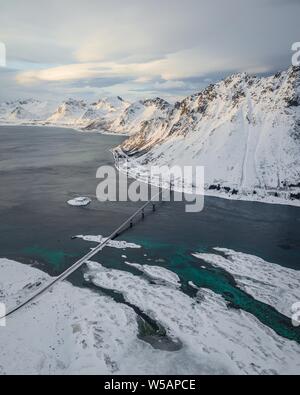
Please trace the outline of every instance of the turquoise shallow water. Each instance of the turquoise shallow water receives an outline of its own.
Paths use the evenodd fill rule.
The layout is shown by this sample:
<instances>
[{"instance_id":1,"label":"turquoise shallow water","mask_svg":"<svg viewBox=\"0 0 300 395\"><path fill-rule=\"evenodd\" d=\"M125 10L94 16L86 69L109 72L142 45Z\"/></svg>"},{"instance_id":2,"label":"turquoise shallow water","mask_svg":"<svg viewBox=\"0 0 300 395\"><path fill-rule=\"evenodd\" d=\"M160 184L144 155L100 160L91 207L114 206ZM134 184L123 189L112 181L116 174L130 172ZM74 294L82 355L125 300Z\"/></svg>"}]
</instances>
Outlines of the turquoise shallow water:
<instances>
[{"instance_id":1,"label":"turquoise shallow water","mask_svg":"<svg viewBox=\"0 0 300 395\"><path fill-rule=\"evenodd\" d=\"M139 239L134 236L130 237L126 236L127 241L138 243L144 247L140 250L132 250L121 251L108 249L100 254L97 260L107 267L112 267L116 269L129 271L137 275L141 274L136 270L125 265L125 261L164 267L176 273L180 277L182 285L181 287L182 291L190 296L194 297L196 293L195 289L189 285L190 280L199 287L207 288L222 296L229 304L230 308L240 309L252 314L256 317L264 324L271 328L278 334L288 339L296 341L300 344L300 330L292 325L291 320L280 313L270 306L255 299L242 290L238 288L232 276L221 269L217 269L206 263L192 256L192 252L214 252L208 247L203 247L191 250L186 246L177 246L165 244L160 241L156 244L152 238L151 240ZM125 254L127 258L121 258L121 254Z\"/></svg>"},{"instance_id":2,"label":"turquoise shallow water","mask_svg":"<svg viewBox=\"0 0 300 395\"><path fill-rule=\"evenodd\" d=\"M138 203L99 203L94 198L91 205L83 209L69 207L65 201L75 196L94 196L97 184L96 171L100 165L113 164L109 149L122 142L122 137L85 134L63 129L23 127L0 127L0 177L1 183L0 206L0 256L35 265L53 275L59 274L95 244L76 239L72 241L72 236L79 234L94 235L107 235L119 224L138 208ZM182 203L163 203L156 213L150 215L120 238L142 245L142 249L125 251L107 248L96 259L105 266L129 271L140 276L140 273L125 265L121 255L126 255L128 261L165 267L177 273L182 281L182 291L194 297L196 291L187 284L190 280L200 287L206 287L221 295L229 302L231 307L242 309L254 315L262 322L275 330L278 334L292 340L300 341L299 329L292 328L291 321L269 306L257 301L238 288L230 275L207 265L205 269L201 268L203 263L190 255L195 252L211 252L213 247L224 247L261 257L270 262L300 270L300 210L294 207L269 205L257 203L231 201L214 198L206 198L204 212L197 214L186 214ZM82 273L78 271L71 280L77 284L83 286Z\"/></svg>"}]
</instances>

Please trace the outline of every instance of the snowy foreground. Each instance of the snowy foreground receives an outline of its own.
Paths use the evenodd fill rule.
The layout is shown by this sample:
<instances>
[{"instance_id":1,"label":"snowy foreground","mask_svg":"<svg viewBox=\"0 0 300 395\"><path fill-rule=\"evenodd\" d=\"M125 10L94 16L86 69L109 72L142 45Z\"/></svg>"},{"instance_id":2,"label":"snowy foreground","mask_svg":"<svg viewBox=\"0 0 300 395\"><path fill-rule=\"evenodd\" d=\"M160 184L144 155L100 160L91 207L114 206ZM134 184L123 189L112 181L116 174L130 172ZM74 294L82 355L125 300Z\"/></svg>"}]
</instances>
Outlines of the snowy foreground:
<instances>
[{"instance_id":1,"label":"snowy foreground","mask_svg":"<svg viewBox=\"0 0 300 395\"><path fill-rule=\"evenodd\" d=\"M222 297L207 289L199 289L196 298L189 297L180 290L180 280L175 274L164 268L127 263L144 273L141 277L125 271L104 268L100 263L88 262L85 279L96 286L122 294L127 302L137 307L165 328L169 337L181 343L182 347L179 351L171 352L156 349L138 338L137 316L133 309L110 298L88 289L77 288L67 282L59 283L53 291L7 320L7 326L0 329L0 373L25 374L37 373L50 374L58 373L65 374L77 373L106 374L230 374L300 374L300 345L279 336L258 321L254 316L241 311L229 309ZM247 290L261 299L276 304L276 295L272 298L273 290L269 285L262 294L267 279L277 285L280 276L280 291L284 300L289 285L293 286L297 275L274 265L267 275L267 262L263 265L259 282L254 274L249 277L250 265L254 264L253 272L260 270L261 259L224 250L228 258L218 260L213 254L198 257L223 267L237 277L243 286L247 279ZM10 304L49 279L46 274L34 268L1 258L0 301Z\"/></svg>"}]
</instances>

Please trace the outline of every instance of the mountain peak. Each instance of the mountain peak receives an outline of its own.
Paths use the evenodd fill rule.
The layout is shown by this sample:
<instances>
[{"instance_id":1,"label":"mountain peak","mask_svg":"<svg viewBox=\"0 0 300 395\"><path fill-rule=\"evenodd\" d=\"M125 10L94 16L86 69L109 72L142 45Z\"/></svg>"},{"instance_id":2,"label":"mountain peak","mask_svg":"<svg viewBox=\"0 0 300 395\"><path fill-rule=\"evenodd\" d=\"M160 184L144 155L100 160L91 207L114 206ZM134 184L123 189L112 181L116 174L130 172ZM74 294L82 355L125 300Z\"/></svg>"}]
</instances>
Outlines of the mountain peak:
<instances>
[{"instance_id":1,"label":"mountain peak","mask_svg":"<svg viewBox=\"0 0 300 395\"><path fill-rule=\"evenodd\" d=\"M171 104L169 103L165 100L159 97L155 97L157 98L146 99L141 101L142 104L147 107L153 105L157 107L158 109L165 110L171 107Z\"/></svg>"}]
</instances>

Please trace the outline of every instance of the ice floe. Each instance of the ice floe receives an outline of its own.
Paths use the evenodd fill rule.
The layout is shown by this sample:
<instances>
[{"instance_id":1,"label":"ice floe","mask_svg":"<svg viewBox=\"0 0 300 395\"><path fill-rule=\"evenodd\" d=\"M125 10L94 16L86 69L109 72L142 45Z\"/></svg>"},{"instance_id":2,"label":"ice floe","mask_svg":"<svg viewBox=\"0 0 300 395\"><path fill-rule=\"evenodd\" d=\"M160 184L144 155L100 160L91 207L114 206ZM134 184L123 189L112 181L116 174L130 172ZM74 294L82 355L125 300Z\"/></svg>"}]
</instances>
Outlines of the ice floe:
<instances>
[{"instance_id":1,"label":"ice floe","mask_svg":"<svg viewBox=\"0 0 300 395\"><path fill-rule=\"evenodd\" d=\"M82 206L86 206L90 204L91 203L91 199L87 197L79 197L68 201L67 203L71 206L78 206L78 207Z\"/></svg>"},{"instance_id":2,"label":"ice floe","mask_svg":"<svg viewBox=\"0 0 300 395\"><path fill-rule=\"evenodd\" d=\"M256 299L273 307L278 311L288 317L291 317L292 313L291 309L293 304L300 301L300 272L292 269L286 268L276 264L268 262L256 256L234 251L229 249L219 248L215 248L216 253L197 253L192 255L216 267L222 268L233 276L238 286ZM217 254L222 253L223 255Z\"/></svg>"},{"instance_id":3,"label":"ice floe","mask_svg":"<svg viewBox=\"0 0 300 395\"><path fill-rule=\"evenodd\" d=\"M246 374L298 374L300 370L300 345L280 337L250 314L234 309L229 309L223 298L210 290L199 289L196 299L192 298L167 282L163 284L154 284L146 279L128 272L108 269L95 262L89 262L85 278L101 288L115 291L122 294L127 302L137 307L165 328L169 336L180 340L182 347L179 351L171 352L154 349L147 343L138 338L138 330L137 315L133 309L124 304L116 303L112 298L85 288L77 288L67 282L58 283L53 290L7 319L7 326L0 329L0 374L168 374L226 374L231 373ZM49 281L50 277L41 271L26 265L0 258L1 279L0 284L0 302L9 304L28 293L32 285L38 286L40 282Z\"/></svg>"},{"instance_id":4,"label":"ice floe","mask_svg":"<svg viewBox=\"0 0 300 395\"><path fill-rule=\"evenodd\" d=\"M107 245L107 247L109 247L119 249L139 249L142 247L141 246L134 243L126 242L127 241L110 240ZM106 241L108 239L101 235L96 236L88 235L79 235L75 237L78 238L85 240L84 241L94 242L98 244L99 244Z\"/></svg>"},{"instance_id":5,"label":"ice floe","mask_svg":"<svg viewBox=\"0 0 300 395\"><path fill-rule=\"evenodd\" d=\"M91 281L94 285L122 294L127 302L134 305L164 326L169 336L180 340L190 360L198 360L201 364L205 361L206 371L213 371L213 367L220 373L255 374L281 374L285 373L298 374L300 367L300 346L295 342L284 339L263 324L250 314L243 311L229 308L223 298L210 290L202 289L198 291L198 295L196 299L190 297L176 288L166 285L152 284L144 278L126 272L106 268L99 264L90 261L88 265L88 271L85 275L86 280Z\"/></svg>"}]
</instances>

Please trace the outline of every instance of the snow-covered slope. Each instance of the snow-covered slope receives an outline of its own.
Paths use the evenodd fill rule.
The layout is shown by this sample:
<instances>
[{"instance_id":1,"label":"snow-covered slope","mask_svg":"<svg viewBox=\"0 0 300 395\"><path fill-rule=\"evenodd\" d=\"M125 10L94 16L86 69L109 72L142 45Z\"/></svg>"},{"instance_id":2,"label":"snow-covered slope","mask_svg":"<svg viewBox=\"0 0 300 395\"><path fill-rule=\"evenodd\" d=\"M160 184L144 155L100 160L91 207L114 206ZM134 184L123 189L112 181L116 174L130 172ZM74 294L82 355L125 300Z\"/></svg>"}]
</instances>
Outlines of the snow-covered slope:
<instances>
[{"instance_id":1,"label":"snow-covered slope","mask_svg":"<svg viewBox=\"0 0 300 395\"><path fill-rule=\"evenodd\" d=\"M59 106L57 110L47 121L51 124L59 124L80 127L86 130L93 130L106 131L109 125L131 104L125 102L120 96L115 98L107 98L101 99L96 102L90 104L86 102L70 99Z\"/></svg>"},{"instance_id":2,"label":"snow-covered slope","mask_svg":"<svg viewBox=\"0 0 300 395\"><path fill-rule=\"evenodd\" d=\"M152 122L155 120L163 120L167 118L172 107L169 103L159 98L142 100L122 108L123 110L118 113L116 117L107 117L104 119L97 120L86 127L89 130L103 130L112 133L132 135L140 131L147 122Z\"/></svg>"},{"instance_id":3,"label":"snow-covered slope","mask_svg":"<svg viewBox=\"0 0 300 395\"><path fill-rule=\"evenodd\" d=\"M116 119L125 111L130 104L119 97L104 98L92 103L89 103L82 100L68 99L60 104L47 102L41 102L37 100L32 100L16 101L0 103L0 123L23 124L31 123L39 125L52 125L74 127L83 129L97 120L97 125L106 124L110 125ZM102 131L101 127L94 129Z\"/></svg>"},{"instance_id":4,"label":"snow-covered slope","mask_svg":"<svg viewBox=\"0 0 300 395\"><path fill-rule=\"evenodd\" d=\"M169 103L164 100L157 97L157 98L137 102L128 107L126 111L116 120L111 128L117 132L124 132L132 135L139 131L149 122L154 122L155 120L159 120L163 121L167 118L172 107Z\"/></svg>"},{"instance_id":5,"label":"snow-covered slope","mask_svg":"<svg viewBox=\"0 0 300 395\"><path fill-rule=\"evenodd\" d=\"M52 124L74 125L80 118L84 116L84 115L87 110L87 104L83 101L69 99L61 104L54 113L46 121Z\"/></svg>"},{"instance_id":6,"label":"snow-covered slope","mask_svg":"<svg viewBox=\"0 0 300 395\"><path fill-rule=\"evenodd\" d=\"M41 101L33 99L26 100L20 100L5 102L0 103L0 123L18 123L40 121L47 119L50 116L54 109L54 104L50 102L45 101Z\"/></svg>"},{"instance_id":7,"label":"snow-covered slope","mask_svg":"<svg viewBox=\"0 0 300 395\"><path fill-rule=\"evenodd\" d=\"M107 98L108 97L99 100L91 105L97 109L102 111L104 115L108 113L113 113L124 110L130 105L130 103L124 100L119 96L115 97L111 97Z\"/></svg>"},{"instance_id":8,"label":"snow-covered slope","mask_svg":"<svg viewBox=\"0 0 300 395\"><path fill-rule=\"evenodd\" d=\"M87 109L81 117L74 121L76 125L82 126L86 130L106 131L116 118L126 110L130 103L125 101L120 97L103 98L89 105Z\"/></svg>"},{"instance_id":9,"label":"snow-covered slope","mask_svg":"<svg viewBox=\"0 0 300 395\"><path fill-rule=\"evenodd\" d=\"M205 185L211 192L230 188L230 193L246 195L262 195L266 194L279 195L283 198L296 195L299 191L294 186L300 186L300 68L291 68L286 71L267 78L259 78L245 74L234 75L221 82L210 86L200 93L191 96L176 104L166 119L155 119L143 123L141 130L122 145L122 150L130 156L129 162L145 170L151 165L200 165L205 167Z\"/></svg>"}]
</instances>

